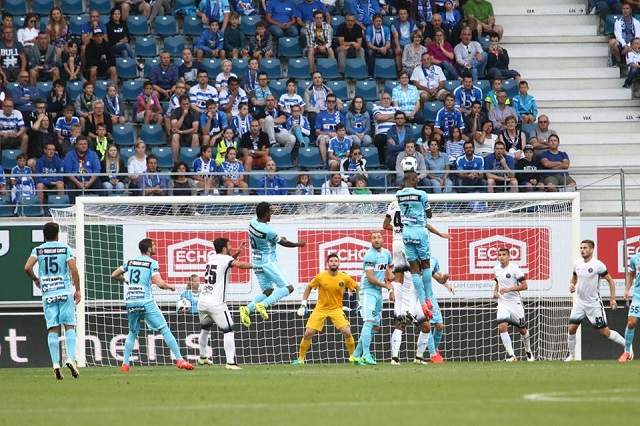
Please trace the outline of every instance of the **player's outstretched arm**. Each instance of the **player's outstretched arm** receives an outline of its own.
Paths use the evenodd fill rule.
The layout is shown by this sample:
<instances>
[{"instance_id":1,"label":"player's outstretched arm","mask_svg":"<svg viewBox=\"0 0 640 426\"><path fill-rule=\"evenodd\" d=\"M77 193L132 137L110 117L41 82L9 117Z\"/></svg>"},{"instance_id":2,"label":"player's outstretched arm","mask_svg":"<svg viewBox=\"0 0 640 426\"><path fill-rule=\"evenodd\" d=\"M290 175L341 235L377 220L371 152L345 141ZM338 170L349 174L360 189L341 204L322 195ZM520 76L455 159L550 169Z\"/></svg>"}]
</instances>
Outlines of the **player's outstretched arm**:
<instances>
[{"instance_id":1,"label":"player's outstretched arm","mask_svg":"<svg viewBox=\"0 0 640 426\"><path fill-rule=\"evenodd\" d=\"M608 273L602 277L608 282L610 291L610 308L614 311L617 307L616 294L615 287L615 283L610 274L607 272Z\"/></svg>"},{"instance_id":2,"label":"player's outstretched arm","mask_svg":"<svg viewBox=\"0 0 640 426\"><path fill-rule=\"evenodd\" d=\"M162 278L160 274L158 273L157 273L152 276L152 283L158 287L162 289L166 289L171 291L175 291L175 287L172 285L167 284Z\"/></svg>"},{"instance_id":3,"label":"player's outstretched arm","mask_svg":"<svg viewBox=\"0 0 640 426\"><path fill-rule=\"evenodd\" d=\"M442 238L447 239L451 239L451 237L448 233L443 231L439 231L437 228L430 224L427 224L426 227L428 230L430 232Z\"/></svg>"},{"instance_id":4,"label":"player's outstretched arm","mask_svg":"<svg viewBox=\"0 0 640 426\"><path fill-rule=\"evenodd\" d=\"M80 286L80 280L76 262L75 258L72 258L67 261L68 266L71 276L72 282L75 288L74 298L75 304L79 303L81 299Z\"/></svg>"},{"instance_id":5,"label":"player's outstretched arm","mask_svg":"<svg viewBox=\"0 0 640 426\"><path fill-rule=\"evenodd\" d=\"M627 303L629 303L630 298L631 294L631 289L635 280L636 276L636 271L634 270L626 273L625 285L624 298Z\"/></svg>"},{"instance_id":6,"label":"player's outstretched arm","mask_svg":"<svg viewBox=\"0 0 640 426\"><path fill-rule=\"evenodd\" d=\"M125 271L120 267L119 267L113 271L111 275L112 278L121 283L122 283L126 282Z\"/></svg>"},{"instance_id":7,"label":"player's outstretched arm","mask_svg":"<svg viewBox=\"0 0 640 426\"><path fill-rule=\"evenodd\" d=\"M278 244L284 247L291 248L302 247L306 246L306 242L304 241L296 242L290 241L285 237L281 237L279 241L278 240Z\"/></svg>"},{"instance_id":8,"label":"player's outstretched arm","mask_svg":"<svg viewBox=\"0 0 640 426\"><path fill-rule=\"evenodd\" d=\"M453 284L448 282L449 275L445 273L440 272L436 272L433 276L434 279L448 290L450 293L455 294L455 288Z\"/></svg>"},{"instance_id":9,"label":"player's outstretched arm","mask_svg":"<svg viewBox=\"0 0 640 426\"><path fill-rule=\"evenodd\" d=\"M40 281L38 277L34 274L33 269L37 261L37 258L33 256L30 256L27 260L24 266L24 271L28 277L32 280L37 287L40 288Z\"/></svg>"},{"instance_id":10,"label":"player's outstretched arm","mask_svg":"<svg viewBox=\"0 0 640 426\"><path fill-rule=\"evenodd\" d=\"M230 255L235 259L237 259L244 250L246 243L243 241L242 243L241 241L236 251L232 254Z\"/></svg>"},{"instance_id":11,"label":"player's outstretched arm","mask_svg":"<svg viewBox=\"0 0 640 426\"><path fill-rule=\"evenodd\" d=\"M252 269L253 267L254 266L250 263L236 260L234 260L231 264L232 267L236 267L240 269Z\"/></svg>"}]
</instances>

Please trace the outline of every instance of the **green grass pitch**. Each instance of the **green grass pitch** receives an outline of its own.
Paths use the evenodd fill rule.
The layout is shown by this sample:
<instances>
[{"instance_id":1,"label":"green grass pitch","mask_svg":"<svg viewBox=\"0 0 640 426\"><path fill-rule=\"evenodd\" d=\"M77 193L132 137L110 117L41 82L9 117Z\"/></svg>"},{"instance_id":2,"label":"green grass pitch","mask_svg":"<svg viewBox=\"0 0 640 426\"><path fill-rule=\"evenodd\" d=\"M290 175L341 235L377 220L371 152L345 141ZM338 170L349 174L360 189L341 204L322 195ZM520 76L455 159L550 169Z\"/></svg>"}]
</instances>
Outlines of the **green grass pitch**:
<instances>
[{"instance_id":1,"label":"green grass pitch","mask_svg":"<svg viewBox=\"0 0 640 426\"><path fill-rule=\"evenodd\" d=\"M601 362L590 361L567 364L559 362L513 363L454 363L420 366L411 364L358 367L349 365L247 366L241 371L226 371L222 366L202 367L190 372L168 367L133 368L129 374L122 374L115 368L83 368L79 380L73 380L65 369L65 381L56 382L49 369L0 369L0 425L220 425L390 425L547 425L634 425L640 418L640 371L635 363L620 365L613 361Z\"/></svg>"}]
</instances>

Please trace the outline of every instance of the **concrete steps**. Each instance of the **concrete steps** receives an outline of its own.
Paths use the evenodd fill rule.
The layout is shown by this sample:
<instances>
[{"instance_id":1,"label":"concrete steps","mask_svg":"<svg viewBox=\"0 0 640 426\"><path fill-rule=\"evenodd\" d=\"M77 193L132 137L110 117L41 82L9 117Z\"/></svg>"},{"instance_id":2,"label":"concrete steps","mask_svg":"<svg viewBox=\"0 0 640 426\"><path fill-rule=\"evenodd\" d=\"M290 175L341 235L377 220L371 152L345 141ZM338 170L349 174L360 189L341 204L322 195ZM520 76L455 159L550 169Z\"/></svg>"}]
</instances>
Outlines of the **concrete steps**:
<instances>
[{"instance_id":1,"label":"concrete steps","mask_svg":"<svg viewBox=\"0 0 640 426\"><path fill-rule=\"evenodd\" d=\"M640 122L614 123L584 122L574 122L568 123L555 121L552 115L551 118L551 128L555 130L560 134L561 138L568 134L601 133L605 133L610 134L609 140L615 140L615 133L634 134L640 135ZM584 166L597 165L597 163L593 163L589 164L580 164L580 166ZM638 136L638 141L640 144L640 136Z\"/></svg>"},{"instance_id":2,"label":"concrete steps","mask_svg":"<svg viewBox=\"0 0 640 426\"><path fill-rule=\"evenodd\" d=\"M600 43L564 43L550 46L534 44L505 44L504 47L508 49L509 57L513 59L520 58L575 58L604 57L608 57L608 45Z\"/></svg>"},{"instance_id":3,"label":"concrete steps","mask_svg":"<svg viewBox=\"0 0 640 426\"><path fill-rule=\"evenodd\" d=\"M536 55L526 56L512 56L509 48L510 62L510 68L518 70L529 68L544 69L549 70L549 74L553 74L556 70L562 70L568 68L606 68L608 63L608 54L597 56L576 57L546 56L540 52Z\"/></svg>"},{"instance_id":4,"label":"concrete steps","mask_svg":"<svg viewBox=\"0 0 640 426\"><path fill-rule=\"evenodd\" d=\"M590 100L554 100L538 101L537 103L539 108L587 108L596 106L604 108L613 107L620 107L631 108L635 111L640 109L640 99L611 99L609 100L600 100L596 101Z\"/></svg>"},{"instance_id":5,"label":"concrete steps","mask_svg":"<svg viewBox=\"0 0 640 426\"><path fill-rule=\"evenodd\" d=\"M537 35L525 35L519 36L508 34L503 35L502 44L532 43L545 44L570 43L605 43L609 39L607 36L599 35L589 35L571 36L567 35L559 36L549 36L541 37Z\"/></svg>"},{"instance_id":6,"label":"concrete steps","mask_svg":"<svg viewBox=\"0 0 640 426\"><path fill-rule=\"evenodd\" d=\"M519 25L510 23L504 26L504 32L513 36L526 37L536 36L537 35L546 37L567 36L598 36L598 24L576 25L567 26L562 24L554 25L546 25L542 22L538 22L536 23L532 23L532 26Z\"/></svg>"},{"instance_id":7,"label":"concrete steps","mask_svg":"<svg viewBox=\"0 0 640 426\"><path fill-rule=\"evenodd\" d=\"M633 145L637 147L638 142L638 135L633 133L599 133L592 132L588 133L570 133L561 135L561 144L563 148L568 150L570 145L575 151L580 150L590 151L594 149L598 146L605 145L611 146L616 145ZM555 116L550 113L551 117Z\"/></svg>"},{"instance_id":8,"label":"concrete steps","mask_svg":"<svg viewBox=\"0 0 640 426\"><path fill-rule=\"evenodd\" d=\"M587 91L595 89L617 89L621 88L625 80L621 78L613 78L609 77L603 78L576 78L570 79L562 78L547 78L541 79L531 78L530 74L524 72L519 70L523 77L528 81L529 85L530 91L537 90L587 90Z\"/></svg>"},{"instance_id":9,"label":"concrete steps","mask_svg":"<svg viewBox=\"0 0 640 426\"><path fill-rule=\"evenodd\" d=\"M618 79L620 75L618 67L596 67L588 68L580 67L555 69L550 73L548 68L530 67L516 68L527 80L539 79L540 80L561 80L563 84L569 83L570 81L578 79L584 79L588 81L595 79Z\"/></svg>"},{"instance_id":10,"label":"concrete steps","mask_svg":"<svg viewBox=\"0 0 640 426\"><path fill-rule=\"evenodd\" d=\"M640 123L640 112L635 112L625 108L577 108L565 109L559 108L551 110L540 109L540 113L546 114L553 117L553 122L574 123L594 122L607 123L631 123L635 122ZM638 138L640 142L640 134Z\"/></svg>"},{"instance_id":11,"label":"concrete steps","mask_svg":"<svg viewBox=\"0 0 640 426\"><path fill-rule=\"evenodd\" d=\"M584 100L593 101L617 99L632 99L632 94L631 89L626 89L621 87L616 89L603 89L581 90L537 90L531 87L530 94L540 101L555 100L571 101L574 100Z\"/></svg>"}]
</instances>

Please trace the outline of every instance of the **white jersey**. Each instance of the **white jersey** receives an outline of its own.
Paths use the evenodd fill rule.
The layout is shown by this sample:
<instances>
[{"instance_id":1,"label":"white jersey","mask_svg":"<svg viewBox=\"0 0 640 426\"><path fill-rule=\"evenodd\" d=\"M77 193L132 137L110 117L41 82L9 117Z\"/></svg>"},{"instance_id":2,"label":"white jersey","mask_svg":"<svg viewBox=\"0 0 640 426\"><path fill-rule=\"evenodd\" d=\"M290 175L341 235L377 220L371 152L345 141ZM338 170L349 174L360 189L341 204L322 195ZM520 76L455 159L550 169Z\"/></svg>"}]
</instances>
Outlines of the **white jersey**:
<instances>
[{"instance_id":1,"label":"white jersey","mask_svg":"<svg viewBox=\"0 0 640 426\"><path fill-rule=\"evenodd\" d=\"M607 274L607 269L604 263L593 257L587 263L582 259L577 260L575 263L573 272L577 278L576 291L577 297L577 301L581 302L586 305L600 305L601 302L599 290L599 284L601 277Z\"/></svg>"},{"instance_id":2,"label":"white jersey","mask_svg":"<svg viewBox=\"0 0 640 426\"><path fill-rule=\"evenodd\" d=\"M516 265L510 262L504 269L498 262L494 268L494 275L498 285L498 289L503 288L513 288L519 285L519 282L525 278L524 272ZM503 294L499 294L498 302L521 302L521 296L519 291L513 291Z\"/></svg>"},{"instance_id":3,"label":"white jersey","mask_svg":"<svg viewBox=\"0 0 640 426\"><path fill-rule=\"evenodd\" d=\"M228 278L231 268L231 264L235 259L231 256L223 254L214 254L209 255L204 279L205 283L201 286L200 291L199 304L217 305L225 303L226 297L226 289L228 282Z\"/></svg>"},{"instance_id":4,"label":"white jersey","mask_svg":"<svg viewBox=\"0 0 640 426\"><path fill-rule=\"evenodd\" d=\"M401 213L397 201L392 201L388 206L386 216L390 217L392 222L393 228L393 239L402 241L403 237L402 236L402 231L403 227L401 219Z\"/></svg>"},{"instance_id":5,"label":"white jersey","mask_svg":"<svg viewBox=\"0 0 640 426\"><path fill-rule=\"evenodd\" d=\"M190 88L189 93L190 103L195 106L202 110L206 110L206 101L211 100L218 101L218 92L215 87L207 84L204 89L198 84Z\"/></svg>"}]
</instances>

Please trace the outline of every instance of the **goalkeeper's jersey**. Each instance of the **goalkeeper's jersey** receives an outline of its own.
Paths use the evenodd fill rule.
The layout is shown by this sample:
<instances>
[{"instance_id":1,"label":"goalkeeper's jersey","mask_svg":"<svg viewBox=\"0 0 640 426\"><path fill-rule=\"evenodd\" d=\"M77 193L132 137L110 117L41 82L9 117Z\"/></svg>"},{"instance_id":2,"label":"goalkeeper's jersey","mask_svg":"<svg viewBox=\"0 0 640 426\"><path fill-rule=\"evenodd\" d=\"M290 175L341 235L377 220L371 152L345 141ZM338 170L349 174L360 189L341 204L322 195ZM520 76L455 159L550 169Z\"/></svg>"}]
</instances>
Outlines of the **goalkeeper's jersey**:
<instances>
[{"instance_id":1,"label":"goalkeeper's jersey","mask_svg":"<svg viewBox=\"0 0 640 426\"><path fill-rule=\"evenodd\" d=\"M34 248L31 253L31 257L36 257L38 265L38 276L40 281L43 300L49 297L68 295L73 295L73 290L68 268L68 262L74 258L71 248L66 244L56 241L48 241Z\"/></svg>"},{"instance_id":2,"label":"goalkeeper's jersey","mask_svg":"<svg viewBox=\"0 0 640 426\"><path fill-rule=\"evenodd\" d=\"M424 191L413 188L404 188L396 192L396 197L400 209L402 225L406 227L425 227L427 218L425 213L430 207L427 195Z\"/></svg>"},{"instance_id":3,"label":"goalkeeper's jersey","mask_svg":"<svg viewBox=\"0 0 640 426\"><path fill-rule=\"evenodd\" d=\"M367 277L367 270L373 270L376 279L382 282L384 281L387 268L392 266L392 257L390 252L384 248L377 250L372 247L369 248L364 257L363 264L363 272L361 289L364 290L371 291L382 294L382 287L370 283Z\"/></svg>"},{"instance_id":4,"label":"goalkeeper's jersey","mask_svg":"<svg viewBox=\"0 0 640 426\"><path fill-rule=\"evenodd\" d=\"M194 315L200 314L199 313L198 309L199 293L194 293L193 290L189 289L184 291L183 291L180 296L181 299L184 299L189 301L191 305L189 312Z\"/></svg>"},{"instance_id":5,"label":"goalkeeper's jersey","mask_svg":"<svg viewBox=\"0 0 640 426\"><path fill-rule=\"evenodd\" d=\"M356 290L357 284L353 278L347 274L341 271L337 271L336 275L332 275L328 270L319 273L311 281L309 285L311 288L318 289L318 297L315 310L327 311L338 310L342 308L343 295L346 290Z\"/></svg>"},{"instance_id":6,"label":"goalkeeper's jersey","mask_svg":"<svg viewBox=\"0 0 640 426\"><path fill-rule=\"evenodd\" d=\"M252 253L252 264L256 266L264 265L273 262L277 262L276 249L279 238L277 234L267 223L261 222L256 218L253 218L250 223L249 230L249 234Z\"/></svg>"},{"instance_id":7,"label":"goalkeeper's jersey","mask_svg":"<svg viewBox=\"0 0 640 426\"><path fill-rule=\"evenodd\" d=\"M125 274L127 282L125 286L124 296L127 304L142 304L153 300L152 289L152 277L160 274L159 269L159 265L157 261L145 255L142 255L127 261L125 261L121 267Z\"/></svg>"}]
</instances>

